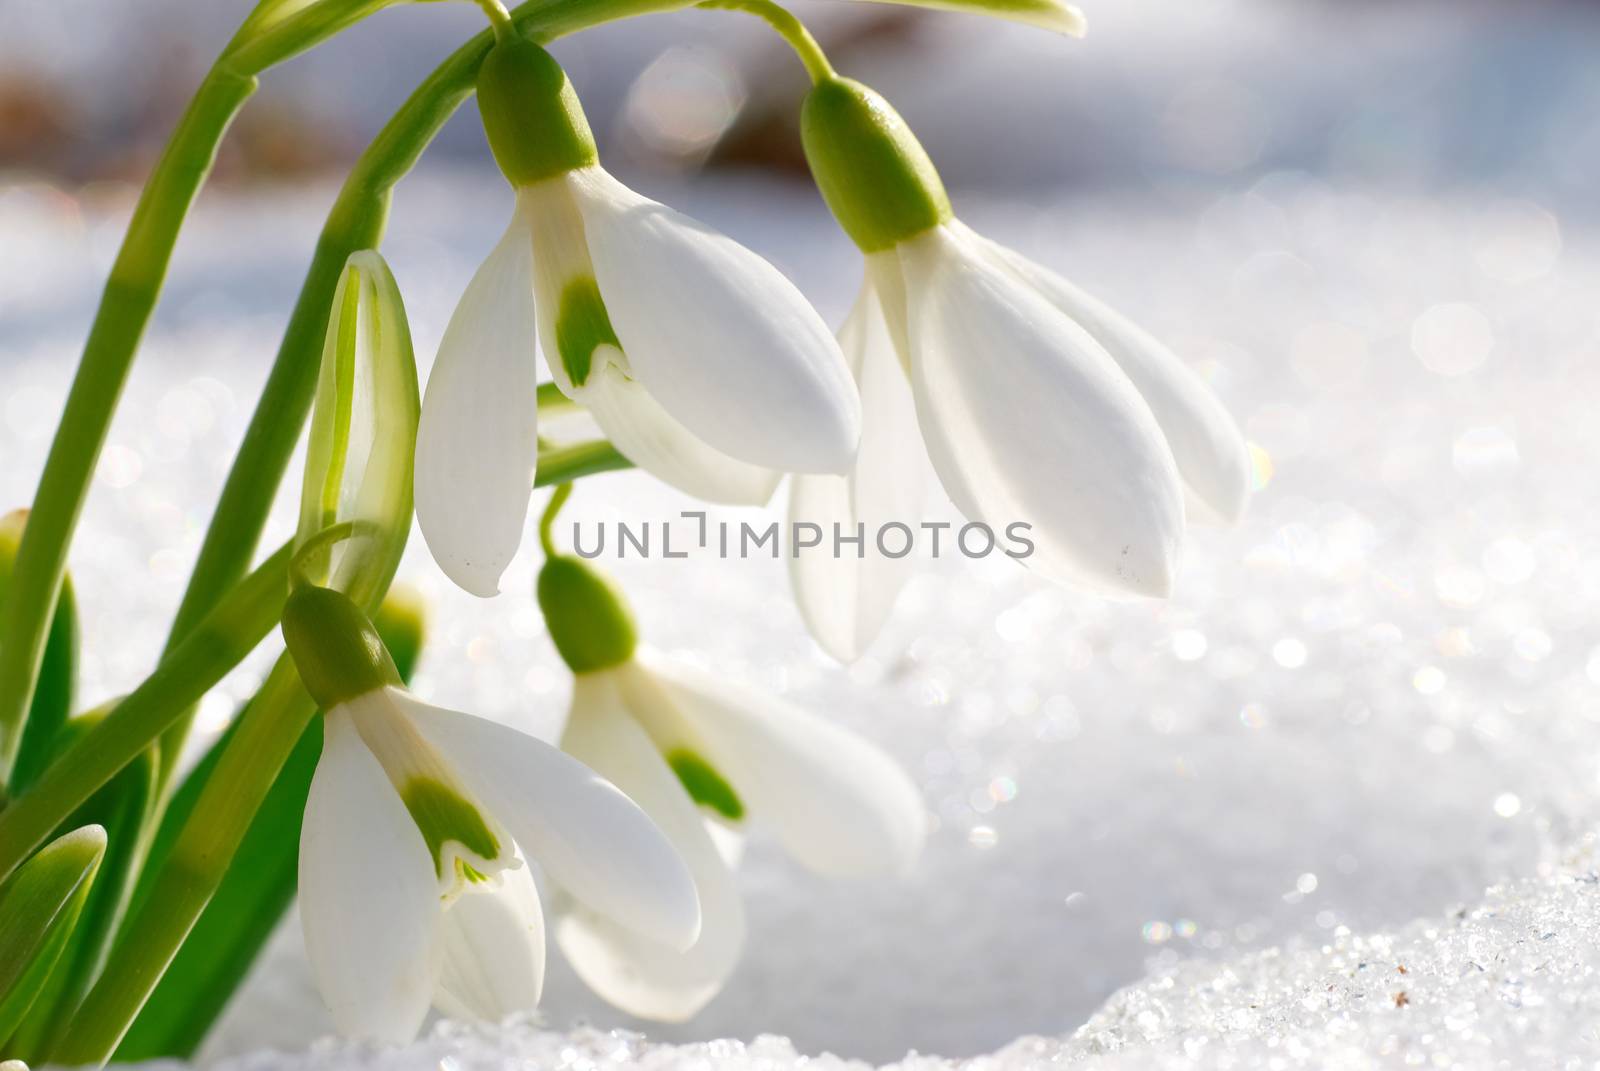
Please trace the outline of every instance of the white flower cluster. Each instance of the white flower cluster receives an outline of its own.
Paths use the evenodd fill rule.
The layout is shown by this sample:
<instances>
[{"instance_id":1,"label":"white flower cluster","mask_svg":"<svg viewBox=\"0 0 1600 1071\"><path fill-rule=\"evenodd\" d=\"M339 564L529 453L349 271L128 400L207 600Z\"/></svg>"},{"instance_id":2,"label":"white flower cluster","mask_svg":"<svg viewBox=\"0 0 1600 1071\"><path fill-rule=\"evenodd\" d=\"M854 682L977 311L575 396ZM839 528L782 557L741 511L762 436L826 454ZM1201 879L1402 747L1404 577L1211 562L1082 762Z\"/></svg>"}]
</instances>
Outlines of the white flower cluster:
<instances>
[{"instance_id":1,"label":"white flower cluster","mask_svg":"<svg viewBox=\"0 0 1600 1071\"><path fill-rule=\"evenodd\" d=\"M823 533L921 524L925 460L971 524L1000 532L1026 525L1029 566L1052 580L1111 595L1165 596L1173 584L1188 509L1225 521L1241 514L1249 490L1247 455L1234 423L1201 381L1153 337L1051 272L976 234L954 218L935 172L891 108L859 84L824 78L807 104L807 149L829 205L866 254L866 283L837 341L799 291L776 268L729 238L628 189L603 170L565 74L535 44L501 41L486 60L478 95L492 149L517 192L513 222L469 285L447 328L423 398L415 445L415 510L435 561L465 591L492 597L520 542L539 458L538 355L561 394L587 412L625 458L692 496L721 503L764 504L791 473L790 523ZM409 696L355 604L324 588L293 595L283 628L305 684L326 710L326 744L304 820L300 888L311 963L338 1024L353 1035L411 1038L430 1007L493 1020L538 1003L544 970L544 917L528 862L561 891L555 938L582 978L607 999L637 1016L676 1021L696 1013L728 979L744 943L743 911L731 868L746 818L765 823L800 863L827 875L898 874L916 861L927 819L917 788L886 754L838 728L713 676L689 673L640 649L622 599L580 559L555 554L547 535L539 598L555 644L575 675L571 713L559 750L488 721L430 707ZM795 597L815 638L842 661L857 657L881 629L907 573L906 557L871 553L791 556Z\"/></svg>"}]
</instances>

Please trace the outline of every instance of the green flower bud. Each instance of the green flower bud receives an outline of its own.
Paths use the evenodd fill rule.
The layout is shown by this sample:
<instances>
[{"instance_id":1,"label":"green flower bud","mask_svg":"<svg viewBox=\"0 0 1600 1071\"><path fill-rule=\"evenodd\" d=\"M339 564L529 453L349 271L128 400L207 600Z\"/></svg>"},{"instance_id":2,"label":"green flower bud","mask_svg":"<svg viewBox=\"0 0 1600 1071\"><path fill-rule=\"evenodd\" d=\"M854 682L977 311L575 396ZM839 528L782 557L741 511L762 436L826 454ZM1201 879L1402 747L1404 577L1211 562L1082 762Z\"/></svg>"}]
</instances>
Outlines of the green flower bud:
<instances>
[{"instance_id":1,"label":"green flower bud","mask_svg":"<svg viewBox=\"0 0 1600 1071\"><path fill-rule=\"evenodd\" d=\"M372 249L350 254L334 295L311 419L293 569L299 579L341 590L362 607L371 606L393 577L410 531L413 508L413 474L420 401L412 343L399 287L382 256ZM330 541L330 528L347 521L352 527L345 538Z\"/></svg>"},{"instance_id":2,"label":"green flower bud","mask_svg":"<svg viewBox=\"0 0 1600 1071\"><path fill-rule=\"evenodd\" d=\"M304 687L323 710L385 687L402 685L401 678L375 627L357 605L346 596L331 589L305 585L293 591L286 602L280 628Z\"/></svg>"},{"instance_id":3,"label":"green flower bud","mask_svg":"<svg viewBox=\"0 0 1600 1071\"><path fill-rule=\"evenodd\" d=\"M537 597L552 639L562 658L575 673L595 672L622 664L631 658L637 646L637 636L631 613L621 594L607 578L578 558L560 555L548 558L541 570L537 585Z\"/></svg>"},{"instance_id":4,"label":"green flower bud","mask_svg":"<svg viewBox=\"0 0 1600 1071\"><path fill-rule=\"evenodd\" d=\"M509 35L495 44L483 61L477 80L478 105L491 149L502 172L513 186L528 185L597 163L597 149L585 115L564 70L544 48L520 36Z\"/></svg>"},{"instance_id":5,"label":"green flower bud","mask_svg":"<svg viewBox=\"0 0 1600 1071\"><path fill-rule=\"evenodd\" d=\"M802 144L815 181L839 224L865 254L885 250L954 218L941 179L924 149L896 110L877 92L854 80L836 77L818 82L805 97L801 118Z\"/></svg>"}]
</instances>

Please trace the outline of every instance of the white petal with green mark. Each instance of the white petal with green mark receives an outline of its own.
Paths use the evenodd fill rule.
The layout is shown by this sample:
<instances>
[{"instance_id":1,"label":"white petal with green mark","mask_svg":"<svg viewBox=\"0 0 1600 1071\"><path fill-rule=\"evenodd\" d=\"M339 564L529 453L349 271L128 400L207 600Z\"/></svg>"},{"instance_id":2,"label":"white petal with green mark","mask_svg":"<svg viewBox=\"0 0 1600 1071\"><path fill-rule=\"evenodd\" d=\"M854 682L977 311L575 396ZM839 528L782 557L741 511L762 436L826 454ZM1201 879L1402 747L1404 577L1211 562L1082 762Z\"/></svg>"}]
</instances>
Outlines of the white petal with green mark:
<instances>
[{"instance_id":1,"label":"white petal with green mark","mask_svg":"<svg viewBox=\"0 0 1600 1071\"><path fill-rule=\"evenodd\" d=\"M379 763L428 848L442 898L448 903L473 883L489 878L516 864L512 834L501 823L495 811L476 791L476 776L469 782L459 760L434 744L415 714L435 709L416 702L403 687L378 688L342 705L342 709L354 724L364 744Z\"/></svg>"},{"instance_id":2,"label":"white petal with green mark","mask_svg":"<svg viewBox=\"0 0 1600 1071\"><path fill-rule=\"evenodd\" d=\"M580 180L569 174L525 188L520 195L534 225L536 293L540 310L539 327L541 347L558 388L589 411L602 433L635 465L694 497L725 504L765 504L782 475L723 454L674 419L633 375L597 281L575 195Z\"/></svg>"},{"instance_id":3,"label":"white petal with green mark","mask_svg":"<svg viewBox=\"0 0 1600 1071\"><path fill-rule=\"evenodd\" d=\"M860 402L833 336L794 285L768 262L726 236L634 192L597 167L570 174L598 284L632 376L645 387L671 417L717 451L751 464L784 471L843 472L851 464L860 434Z\"/></svg>"},{"instance_id":4,"label":"white petal with green mark","mask_svg":"<svg viewBox=\"0 0 1600 1071\"><path fill-rule=\"evenodd\" d=\"M572 895L620 925L679 947L693 942L702 918L693 880L667 838L633 801L590 769L554 747L505 725L425 704L407 695L400 700L423 735L469 779L471 791L504 823L522 852Z\"/></svg>"},{"instance_id":5,"label":"white petal with green mark","mask_svg":"<svg viewBox=\"0 0 1600 1071\"><path fill-rule=\"evenodd\" d=\"M744 910L734 877L708 832L705 819L655 745L626 708L614 672L578 676L571 715L562 738L563 748L617 785L641 806L669 839L692 873L704 920L697 942L685 950L638 935L615 924L580 901L566 909L555 926L557 942L581 978L603 998L632 1015L659 1021L681 1022L693 1016L721 990L737 963L745 938Z\"/></svg>"},{"instance_id":6,"label":"white petal with green mark","mask_svg":"<svg viewBox=\"0 0 1600 1071\"><path fill-rule=\"evenodd\" d=\"M439 929L441 907L438 884L426 844L381 767L363 743L348 715L335 709L324 720L324 748L309 791L302 831L299 864L300 913L311 970L336 1025L346 1035L397 1043L410 1042L427 1014L440 964Z\"/></svg>"},{"instance_id":7,"label":"white petal with green mark","mask_svg":"<svg viewBox=\"0 0 1600 1071\"><path fill-rule=\"evenodd\" d=\"M919 856L926 834L926 811L921 792L892 757L860 736L751 688L641 652L637 672L651 674L701 747L705 759L733 784L759 826L773 829L786 850L806 867L824 875L847 877L892 875L908 871Z\"/></svg>"}]
</instances>

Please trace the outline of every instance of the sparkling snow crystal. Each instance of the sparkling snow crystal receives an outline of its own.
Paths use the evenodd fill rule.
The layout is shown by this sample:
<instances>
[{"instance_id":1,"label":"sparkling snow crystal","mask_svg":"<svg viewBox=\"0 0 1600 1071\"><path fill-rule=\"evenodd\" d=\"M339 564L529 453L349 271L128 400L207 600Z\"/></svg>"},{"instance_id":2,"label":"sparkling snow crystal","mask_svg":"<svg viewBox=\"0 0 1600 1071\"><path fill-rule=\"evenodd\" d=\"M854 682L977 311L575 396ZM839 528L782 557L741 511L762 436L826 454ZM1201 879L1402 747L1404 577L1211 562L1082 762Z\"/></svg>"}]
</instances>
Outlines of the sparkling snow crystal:
<instances>
[{"instance_id":1,"label":"sparkling snow crystal","mask_svg":"<svg viewBox=\"0 0 1600 1071\"><path fill-rule=\"evenodd\" d=\"M694 1023L667 1029L628 1022L590 998L554 954L542 1021L489 1030L445 1024L405 1051L315 1041L326 1029L291 925L230 1010L207 1053L228 1069L746 1068L844 1067L825 1051L882 1064L917 1048L992 1071L1045 1063L1093 1067L1593 1067L1600 1058L1600 896L1594 835L1600 772L1600 418L1600 244L1591 228L1524 203L1406 199L1278 174L1212 203L1084 197L1034 209L963 204L973 224L1062 269L1163 336L1210 378L1253 442L1260 493L1239 529L1194 531L1171 602L1109 604L1040 585L1007 561L930 561L869 658L843 671L814 651L789 600L781 561L608 561L635 600L645 635L677 656L715 664L877 739L913 772L936 826L919 872L905 884L836 885L797 872L759 835L745 854L751 944L730 988ZM88 646L86 702L126 689L151 663L224 466L268 361L330 191L313 187L277 199L208 197L179 249L171 288L129 387L128 414L114 427L74 557ZM0 195L0 230L24 238L0 255L0 507L26 501L126 204L70 206L59 193L19 189ZM404 576L425 590L434 620L418 694L554 734L568 687L531 603L532 558L506 574L502 599L481 604L448 588L414 543ZM426 362L470 265L493 241L495 187L423 174L403 187L387 248ZM809 200L705 180L677 200L777 260L836 322L853 291L848 247ZM668 520L693 504L627 474L583 484L566 516L587 525L624 516ZM211 734L262 672L257 660L201 711ZM250 251L246 263L219 261L221 242Z\"/></svg>"}]
</instances>

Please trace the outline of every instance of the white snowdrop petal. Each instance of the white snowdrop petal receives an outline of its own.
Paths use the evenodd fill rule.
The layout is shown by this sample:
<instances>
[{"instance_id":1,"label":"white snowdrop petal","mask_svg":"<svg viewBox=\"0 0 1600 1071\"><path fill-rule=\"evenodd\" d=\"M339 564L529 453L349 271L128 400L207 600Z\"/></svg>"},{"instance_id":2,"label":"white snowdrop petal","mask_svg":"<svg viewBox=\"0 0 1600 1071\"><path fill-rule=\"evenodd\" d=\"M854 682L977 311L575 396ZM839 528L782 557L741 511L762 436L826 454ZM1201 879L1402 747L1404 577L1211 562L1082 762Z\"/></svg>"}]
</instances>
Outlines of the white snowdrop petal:
<instances>
[{"instance_id":1,"label":"white snowdrop petal","mask_svg":"<svg viewBox=\"0 0 1600 1071\"><path fill-rule=\"evenodd\" d=\"M346 1035L396 1043L410 1042L427 1015L439 966L438 933L440 906L437 881L427 846L380 766L361 741L348 716L335 710L326 717L324 747L306 803L299 859L300 912L307 953L317 986L339 1030Z\"/></svg>"},{"instance_id":2,"label":"white snowdrop petal","mask_svg":"<svg viewBox=\"0 0 1600 1071\"><path fill-rule=\"evenodd\" d=\"M1146 330L1050 270L993 241L973 235L993 257L1085 329L1106 350L1141 393L1163 431L1185 484L1217 519L1231 524L1243 515L1251 488L1250 458L1238 425L1206 383L1168 348Z\"/></svg>"},{"instance_id":3,"label":"white snowdrop petal","mask_svg":"<svg viewBox=\"0 0 1600 1071\"><path fill-rule=\"evenodd\" d=\"M832 335L801 293L771 264L722 234L628 189L597 167L572 175L599 288L631 371L674 418L716 450L752 464L783 471L840 473L851 465L860 432L860 402Z\"/></svg>"},{"instance_id":4,"label":"white snowdrop petal","mask_svg":"<svg viewBox=\"0 0 1600 1071\"><path fill-rule=\"evenodd\" d=\"M426 385L418 430L415 470L415 511L427 545L442 570L462 589L485 598L497 594L500 576L515 555L521 540L537 460L536 327L532 280L532 247L524 211L519 207L508 230L470 282L448 324Z\"/></svg>"},{"instance_id":5,"label":"white snowdrop petal","mask_svg":"<svg viewBox=\"0 0 1600 1071\"><path fill-rule=\"evenodd\" d=\"M919 421L934 468L950 496L971 521L985 522L1008 546L1007 529L1017 523L1032 525L1024 534L1036 547L1023 561L1049 578L1107 593L1164 596L1170 592L1180 552L1184 521L1182 487L1170 450L1152 413L1131 382L1091 336L1033 290L997 266L958 233L942 226L903 244L913 387Z\"/></svg>"},{"instance_id":6,"label":"white snowdrop petal","mask_svg":"<svg viewBox=\"0 0 1600 1071\"><path fill-rule=\"evenodd\" d=\"M528 865L502 872L495 882L473 886L449 905L442 918L442 963L434 1002L448 1015L497 1023L515 1013L531 1011L539 1004L545 971L545 930L541 903Z\"/></svg>"},{"instance_id":7,"label":"white snowdrop petal","mask_svg":"<svg viewBox=\"0 0 1600 1071\"><path fill-rule=\"evenodd\" d=\"M860 389L863 407L863 433L856 465L848 476L798 475L791 482L790 520L820 526L823 545L789 557L791 579L798 607L814 639L833 656L846 663L859 657L880 631L915 566L910 553L896 558L905 540L889 532L879 541L886 525L898 522L915 531L923 512L926 462L910 391L870 276L840 334L841 345ZM835 554L835 531L847 539L861 537L861 544L843 543Z\"/></svg>"},{"instance_id":8,"label":"white snowdrop petal","mask_svg":"<svg viewBox=\"0 0 1600 1071\"><path fill-rule=\"evenodd\" d=\"M509 830L524 854L571 894L626 928L681 946L693 941L701 921L693 879L666 836L634 802L593 770L553 746L510 727L470 715L434 707L404 695L414 725L437 749L448 757L481 800Z\"/></svg>"},{"instance_id":9,"label":"white snowdrop petal","mask_svg":"<svg viewBox=\"0 0 1600 1071\"><path fill-rule=\"evenodd\" d=\"M561 740L564 748L614 782L650 814L677 849L695 878L704 921L698 940L685 951L623 929L579 901L555 923L556 940L580 977L601 997L630 1014L655 1021L680 1022L692 1017L719 992L737 963L745 939L744 911L734 878L708 831L707 823L648 736L625 710L610 673L581 675L577 680L572 715Z\"/></svg>"},{"instance_id":10,"label":"white snowdrop petal","mask_svg":"<svg viewBox=\"0 0 1600 1071\"><path fill-rule=\"evenodd\" d=\"M710 762L733 786L759 825L773 829L787 851L805 866L823 875L847 877L906 873L916 861L926 835L926 812L920 791L892 757L863 738L754 689L647 655L641 666L655 675Z\"/></svg>"},{"instance_id":11,"label":"white snowdrop petal","mask_svg":"<svg viewBox=\"0 0 1600 1071\"><path fill-rule=\"evenodd\" d=\"M627 459L663 481L701 500L732 505L764 505L770 498L783 474L735 459L707 445L670 416L641 384L626 377L617 366L609 364L593 372L579 396L607 437Z\"/></svg>"}]
</instances>

